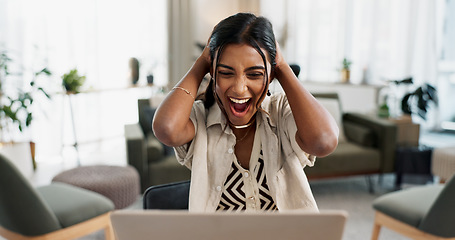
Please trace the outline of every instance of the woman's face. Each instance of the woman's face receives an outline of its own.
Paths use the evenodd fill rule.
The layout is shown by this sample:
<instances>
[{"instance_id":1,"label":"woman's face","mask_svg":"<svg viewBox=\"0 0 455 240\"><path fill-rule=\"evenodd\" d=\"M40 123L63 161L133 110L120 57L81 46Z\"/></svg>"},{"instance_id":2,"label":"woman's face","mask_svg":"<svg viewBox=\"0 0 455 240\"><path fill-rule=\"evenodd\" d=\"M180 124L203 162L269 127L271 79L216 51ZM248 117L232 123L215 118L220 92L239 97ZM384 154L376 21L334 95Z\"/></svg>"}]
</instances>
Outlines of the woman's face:
<instances>
[{"instance_id":1,"label":"woman's face","mask_svg":"<svg viewBox=\"0 0 455 240\"><path fill-rule=\"evenodd\" d=\"M266 72L263 60L257 50L249 45L243 44L229 44L224 48L216 70L216 92L220 98L222 104L229 120L233 124L238 126L247 124L257 111L257 106L265 87L265 77L266 73L270 78L271 65L267 58L267 72ZM266 51L262 50L267 57Z\"/></svg>"}]
</instances>

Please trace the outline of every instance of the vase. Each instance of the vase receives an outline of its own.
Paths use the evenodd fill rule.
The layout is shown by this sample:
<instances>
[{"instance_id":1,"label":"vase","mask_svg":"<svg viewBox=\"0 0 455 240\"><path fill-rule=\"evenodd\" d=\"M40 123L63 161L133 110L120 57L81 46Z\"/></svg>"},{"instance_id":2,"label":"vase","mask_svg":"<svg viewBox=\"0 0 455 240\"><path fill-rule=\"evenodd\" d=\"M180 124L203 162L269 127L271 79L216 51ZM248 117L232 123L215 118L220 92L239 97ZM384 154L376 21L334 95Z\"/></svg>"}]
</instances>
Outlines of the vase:
<instances>
[{"instance_id":1,"label":"vase","mask_svg":"<svg viewBox=\"0 0 455 240\"><path fill-rule=\"evenodd\" d=\"M130 74L130 80L133 85L136 85L139 79L139 71L140 65L138 59L134 58L130 58L129 62Z\"/></svg>"},{"instance_id":2,"label":"vase","mask_svg":"<svg viewBox=\"0 0 455 240\"><path fill-rule=\"evenodd\" d=\"M153 84L154 78L155 77L151 74L149 75L147 75L147 83L149 84Z\"/></svg>"}]
</instances>

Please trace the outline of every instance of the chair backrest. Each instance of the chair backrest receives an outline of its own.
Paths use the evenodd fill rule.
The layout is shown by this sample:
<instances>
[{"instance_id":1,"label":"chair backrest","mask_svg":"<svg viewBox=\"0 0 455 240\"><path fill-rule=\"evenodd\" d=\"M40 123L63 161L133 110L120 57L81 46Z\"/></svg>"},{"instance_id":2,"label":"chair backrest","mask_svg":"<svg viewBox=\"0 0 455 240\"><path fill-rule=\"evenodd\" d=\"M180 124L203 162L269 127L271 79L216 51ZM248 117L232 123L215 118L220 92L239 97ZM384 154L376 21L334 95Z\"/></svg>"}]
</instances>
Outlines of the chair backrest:
<instances>
[{"instance_id":1,"label":"chair backrest","mask_svg":"<svg viewBox=\"0 0 455 240\"><path fill-rule=\"evenodd\" d=\"M29 236L36 236L55 231L62 228L58 220L43 199L13 164L0 153L0 225L10 231Z\"/></svg>"},{"instance_id":2,"label":"chair backrest","mask_svg":"<svg viewBox=\"0 0 455 240\"><path fill-rule=\"evenodd\" d=\"M452 177L445 185L433 204L430 209L420 223L419 228L424 231L442 237L451 238L455 237L455 177Z\"/></svg>"},{"instance_id":3,"label":"chair backrest","mask_svg":"<svg viewBox=\"0 0 455 240\"><path fill-rule=\"evenodd\" d=\"M298 77L300 73L301 69L299 65L297 64L291 64L289 65L296 76Z\"/></svg>"},{"instance_id":4,"label":"chair backrest","mask_svg":"<svg viewBox=\"0 0 455 240\"><path fill-rule=\"evenodd\" d=\"M190 181L182 181L184 182L179 182L160 185L150 187L145 191L143 199L143 205L144 209L188 209L189 193L190 185Z\"/></svg>"}]
</instances>

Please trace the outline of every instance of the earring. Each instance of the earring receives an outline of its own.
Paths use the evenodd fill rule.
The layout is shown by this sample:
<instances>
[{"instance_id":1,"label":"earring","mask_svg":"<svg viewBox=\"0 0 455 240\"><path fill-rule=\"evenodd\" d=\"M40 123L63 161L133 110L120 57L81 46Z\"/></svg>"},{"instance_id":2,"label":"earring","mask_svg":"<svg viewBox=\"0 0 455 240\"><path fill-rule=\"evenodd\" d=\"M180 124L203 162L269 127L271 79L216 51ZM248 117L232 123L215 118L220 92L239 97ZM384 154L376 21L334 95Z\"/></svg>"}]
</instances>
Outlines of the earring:
<instances>
[{"instance_id":1,"label":"earring","mask_svg":"<svg viewBox=\"0 0 455 240\"><path fill-rule=\"evenodd\" d=\"M267 96L271 96L270 90L267 91Z\"/></svg>"}]
</instances>

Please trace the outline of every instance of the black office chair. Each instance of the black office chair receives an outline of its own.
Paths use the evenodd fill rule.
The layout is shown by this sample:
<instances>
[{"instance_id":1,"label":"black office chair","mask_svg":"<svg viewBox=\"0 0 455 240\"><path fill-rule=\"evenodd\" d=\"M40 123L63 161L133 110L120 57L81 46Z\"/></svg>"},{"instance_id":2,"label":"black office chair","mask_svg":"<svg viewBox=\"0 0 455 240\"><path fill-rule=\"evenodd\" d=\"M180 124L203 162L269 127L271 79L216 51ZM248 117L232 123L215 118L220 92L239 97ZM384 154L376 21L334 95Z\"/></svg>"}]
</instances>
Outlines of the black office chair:
<instances>
[{"instance_id":1,"label":"black office chair","mask_svg":"<svg viewBox=\"0 0 455 240\"><path fill-rule=\"evenodd\" d=\"M298 77L300 73L301 69L299 65L295 64L290 64L290 66L295 75Z\"/></svg>"},{"instance_id":2,"label":"black office chair","mask_svg":"<svg viewBox=\"0 0 455 240\"><path fill-rule=\"evenodd\" d=\"M184 181L172 183L153 186L149 187L145 192L143 198L143 208L146 209L181 210L187 210L188 208L190 181Z\"/></svg>"}]
</instances>

